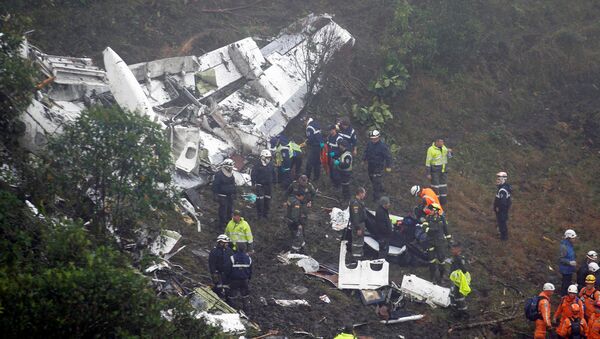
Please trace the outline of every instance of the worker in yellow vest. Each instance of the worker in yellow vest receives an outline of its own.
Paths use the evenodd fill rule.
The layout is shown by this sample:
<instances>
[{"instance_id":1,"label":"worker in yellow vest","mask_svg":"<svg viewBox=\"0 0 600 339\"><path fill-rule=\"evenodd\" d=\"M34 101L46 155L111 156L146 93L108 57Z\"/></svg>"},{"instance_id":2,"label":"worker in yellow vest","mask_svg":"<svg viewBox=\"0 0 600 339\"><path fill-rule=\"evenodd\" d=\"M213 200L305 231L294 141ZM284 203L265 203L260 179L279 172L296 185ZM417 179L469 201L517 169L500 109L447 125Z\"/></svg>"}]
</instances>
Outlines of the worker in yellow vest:
<instances>
[{"instance_id":1,"label":"worker in yellow vest","mask_svg":"<svg viewBox=\"0 0 600 339\"><path fill-rule=\"evenodd\" d=\"M435 192L438 196L441 204L444 208L447 202L447 169L448 159L452 157L452 149L447 148L444 144L444 140L438 137L427 150L426 164L427 172L427 176L431 181L431 185Z\"/></svg>"}]
</instances>

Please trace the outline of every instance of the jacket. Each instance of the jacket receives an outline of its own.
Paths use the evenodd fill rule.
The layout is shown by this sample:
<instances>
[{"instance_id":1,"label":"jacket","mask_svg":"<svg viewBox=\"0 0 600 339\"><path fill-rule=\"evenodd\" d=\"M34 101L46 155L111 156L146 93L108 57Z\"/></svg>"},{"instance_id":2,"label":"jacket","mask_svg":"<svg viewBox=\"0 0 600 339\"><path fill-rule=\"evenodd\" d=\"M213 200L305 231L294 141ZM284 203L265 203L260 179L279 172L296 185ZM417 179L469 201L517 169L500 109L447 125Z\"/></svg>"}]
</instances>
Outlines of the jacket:
<instances>
[{"instance_id":1,"label":"jacket","mask_svg":"<svg viewBox=\"0 0 600 339\"><path fill-rule=\"evenodd\" d=\"M356 198L354 198L349 202L350 223L353 229L360 229L364 231L364 226L366 219L366 215L364 202Z\"/></svg>"},{"instance_id":2,"label":"jacket","mask_svg":"<svg viewBox=\"0 0 600 339\"><path fill-rule=\"evenodd\" d=\"M508 212L509 208L511 207L512 199L511 200L512 189L508 182L497 186L497 192L495 196L494 205L494 211L500 213L504 213Z\"/></svg>"},{"instance_id":3,"label":"jacket","mask_svg":"<svg viewBox=\"0 0 600 339\"><path fill-rule=\"evenodd\" d=\"M377 238L380 240L391 237L393 227L390 219L388 210L381 205L380 204L377 208L375 216L375 230Z\"/></svg>"},{"instance_id":4,"label":"jacket","mask_svg":"<svg viewBox=\"0 0 600 339\"><path fill-rule=\"evenodd\" d=\"M423 199L423 206L424 208L434 203L440 205L442 213L443 213L443 209L439 201L439 199L436 193L430 188L422 188L421 192L419 196Z\"/></svg>"},{"instance_id":5,"label":"jacket","mask_svg":"<svg viewBox=\"0 0 600 339\"><path fill-rule=\"evenodd\" d=\"M593 287L590 289L588 289L587 286L581 289L579 293L579 297L582 301L585 307L585 316L587 320L595 311L595 305L596 301L600 300L600 292Z\"/></svg>"},{"instance_id":6,"label":"jacket","mask_svg":"<svg viewBox=\"0 0 600 339\"><path fill-rule=\"evenodd\" d=\"M596 312L595 312L591 318L587 321L588 329L587 335L587 339L600 339L600 313Z\"/></svg>"},{"instance_id":7,"label":"jacket","mask_svg":"<svg viewBox=\"0 0 600 339\"><path fill-rule=\"evenodd\" d=\"M356 146L357 144L357 137L354 129L350 126L349 126L345 129L340 129L338 133L343 139L347 141L349 146L348 149L352 151Z\"/></svg>"},{"instance_id":8,"label":"jacket","mask_svg":"<svg viewBox=\"0 0 600 339\"><path fill-rule=\"evenodd\" d=\"M557 320L560 318L568 318L573 316L571 308L571 304L578 303L580 307L580 310L584 310L584 306L581 300L577 297L572 298L568 295L561 298L561 302L556 310L554 315L554 319ZM579 312L579 317L583 317L583 311Z\"/></svg>"},{"instance_id":9,"label":"jacket","mask_svg":"<svg viewBox=\"0 0 600 339\"><path fill-rule=\"evenodd\" d=\"M335 135L329 135L327 138L328 151L330 152L329 158L338 158L340 155L339 143L344 139L340 136L341 135L336 133ZM331 156L331 152L335 153L333 154L335 155Z\"/></svg>"},{"instance_id":10,"label":"jacket","mask_svg":"<svg viewBox=\"0 0 600 339\"><path fill-rule=\"evenodd\" d=\"M252 273L252 261L251 257L247 254L243 252L238 251L231 256L230 255L231 269L230 279L235 280L242 280L251 279Z\"/></svg>"},{"instance_id":11,"label":"jacket","mask_svg":"<svg viewBox=\"0 0 600 339\"><path fill-rule=\"evenodd\" d=\"M274 181L275 171L272 162L270 162L265 166L260 161L253 167L251 175L252 184L255 185L259 184L265 186L271 186Z\"/></svg>"},{"instance_id":12,"label":"jacket","mask_svg":"<svg viewBox=\"0 0 600 339\"><path fill-rule=\"evenodd\" d=\"M209 270L211 274L220 273L224 273L227 277L229 274L231 269L230 256L233 255L233 250L228 247L215 246L209 254Z\"/></svg>"},{"instance_id":13,"label":"jacket","mask_svg":"<svg viewBox=\"0 0 600 339\"><path fill-rule=\"evenodd\" d=\"M312 147L316 147L320 148L321 144L323 141L323 136L322 136L319 124L315 121L311 119L309 123L307 125L306 130L307 144L311 146Z\"/></svg>"},{"instance_id":14,"label":"jacket","mask_svg":"<svg viewBox=\"0 0 600 339\"><path fill-rule=\"evenodd\" d=\"M296 225L305 225L307 217L306 205L294 196L288 198L287 205L287 211L286 215L287 221Z\"/></svg>"},{"instance_id":15,"label":"jacket","mask_svg":"<svg viewBox=\"0 0 600 339\"><path fill-rule=\"evenodd\" d=\"M576 283L577 283L579 289L581 290L581 288L585 287L585 279L588 274L590 274L594 275L595 274L588 270L588 264L591 262L587 259L584 264L580 265L580 266L577 271Z\"/></svg>"},{"instance_id":16,"label":"jacket","mask_svg":"<svg viewBox=\"0 0 600 339\"><path fill-rule=\"evenodd\" d=\"M558 335L564 338L570 338L572 334L572 326L573 318L564 318L561 322L556 331ZM588 330L586 321L582 318L578 318L580 319L580 327L579 334L578 338L583 338L587 334Z\"/></svg>"},{"instance_id":17,"label":"jacket","mask_svg":"<svg viewBox=\"0 0 600 339\"><path fill-rule=\"evenodd\" d=\"M334 339L354 339L358 338L353 334L351 334L343 332L334 337Z\"/></svg>"},{"instance_id":18,"label":"jacket","mask_svg":"<svg viewBox=\"0 0 600 339\"><path fill-rule=\"evenodd\" d=\"M547 293L547 292L543 291L538 295L541 297L538 304L538 312L541 316L543 318L541 319L545 324L547 328L553 327L552 326L551 309L550 299Z\"/></svg>"},{"instance_id":19,"label":"jacket","mask_svg":"<svg viewBox=\"0 0 600 339\"><path fill-rule=\"evenodd\" d=\"M563 239L560 244L560 253L559 266L559 270L561 274L570 274L574 273L576 268L570 265L569 261L575 261L576 257L574 249L572 243L567 239Z\"/></svg>"},{"instance_id":20,"label":"jacket","mask_svg":"<svg viewBox=\"0 0 600 339\"><path fill-rule=\"evenodd\" d=\"M451 153L449 154L448 150L445 145L440 148L436 146L434 142L427 150L426 162L425 166L431 171L432 167L436 166L437 167L441 166L442 172L446 172L446 168L448 161L449 155L451 158Z\"/></svg>"},{"instance_id":21,"label":"jacket","mask_svg":"<svg viewBox=\"0 0 600 339\"><path fill-rule=\"evenodd\" d=\"M364 161L367 161L370 172L377 171L381 171L385 168L391 167L391 163L392 159L391 154L387 145L380 140L376 143L370 142L367 145L363 158Z\"/></svg>"},{"instance_id":22,"label":"jacket","mask_svg":"<svg viewBox=\"0 0 600 339\"><path fill-rule=\"evenodd\" d=\"M212 185L212 189L213 193L217 195L230 196L235 196L236 191L235 180L234 176L232 175L228 177L222 171L218 171L215 175Z\"/></svg>"},{"instance_id":23,"label":"jacket","mask_svg":"<svg viewBox=\"0 0 600 339\"><path fill-rule=\"evenodd\" d=\"M307 204L309 202L313 201L316 195L316 190L310 181L306 186L302 186L299 181L295 180L288 188L286 192L287 197L288 196L295 196L296 192L302 191L305 195L303 202L303 204Z\"/></svg>"},{"instance_id":24,"label":"jacket","mask_svg":"<svg viewBox=\"0 0 600 339\"><path fill-rule=\"evenodd\" d=\"M244 220L244 218L240 218L240 220L237 224L233 219L229 221L227 225L224 233L230 238L234 251L236 248L235 244L239 242L247 243L249 250L252 245L253 241L253 237L251 229L247 221Z\"/></svg>"}]
</instances>

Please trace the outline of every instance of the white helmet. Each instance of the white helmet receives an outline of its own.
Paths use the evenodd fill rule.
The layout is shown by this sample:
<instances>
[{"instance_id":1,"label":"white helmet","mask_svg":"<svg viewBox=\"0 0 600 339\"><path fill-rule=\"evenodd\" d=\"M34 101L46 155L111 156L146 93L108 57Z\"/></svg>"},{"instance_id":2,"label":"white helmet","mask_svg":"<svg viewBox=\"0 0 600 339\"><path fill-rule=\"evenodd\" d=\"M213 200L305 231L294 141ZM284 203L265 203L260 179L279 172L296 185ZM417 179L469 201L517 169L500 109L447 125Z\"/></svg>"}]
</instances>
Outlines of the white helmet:
<instances>
[{"instance_id":1,"label":"white helmet","mask_svg":"<svg viewBox=\"0 0 600 339\"><path fill-rule=\"evenodd\" d=\"M590 260L596 261L598 258L598 253L596 251L592 250L590 250L589 252L588 250L586 257Z\"/></svg>"},{"instance_id":2,"label":"white helmet","mask_svg":"<svg viewBox=\"0 0 600 339\"><path fill-rule=\"evenodd\" d=\"M576 238L577 236L576 232L573 230L571 229L569 229L565 231L564 236L565 239L569 239Z\"/></svg>"},{"instance_id":3,"label":"white helmet","mask_svg":"<svg viewBox=\"0 0 600 339\"><path fill-rule=\"evenodd\" d=\"M419 185L416 185L412 186L412 187L410 191L412 195L416 197L421 190L421 187Z\"/></svg>"},{"instance_id":4,"label":"white helmet","mask_svg":"<svg viewBox=\"0 0 600 339\"><path fill-rule=\"evenodd\" d=\"M567 290L568 293L573 293L577 294L578 293L578 289L576 284L572 284L574 285L570 285Z\"/></svg>"},{"instance_id":5,"label":"white helmet","mask_svg":"<svg viewBox=\"0 0 600 339\"><path fill-rule=\"evenodd\" d=\"M594 273L600 269L600 267L597 263L593 262L588 264L588 270L593 273Z\"/></svg>"},{"instance_id":6,"label":"white helmet","mask_svg":"<svg viewBox=\"0 0 600 339\"><path fill-rule=\"evenodd\" d=\"M221 165L224 167L226 167L233 168L234 166L234 162L233 160L228 158L223 161Z\"/></svg>"},{"instance_id":7,"label":"white helmet","mask_svg":"<svg viewBox=\"0 0 600 339\"><path fill-rule=\"evenodd\" d=\"M371 130L369 137L373 139L375 138L379 138L380 136L380 132L377 130L373 130L372 132Z\"/></svg>"},{"instance_id":8,"label":"white helmet","mask_svg":"<svg viewBox=\"0 0 600 339\"><path fill-rule=\"evenodd\" d=\"M224 234L222 234L217 237L217 242L224 242L228 243L230 242L230 238L226 235Z\"/></svg>"},{"instance_id":9,"label":"white helmet","mask_svg":"<svg viewBox=\"0 0 600 339\"><path fill-rule=\"evenodd\" d=\"M262 158L271 158L271 156L272 156L270 151L266 149L261 151L260 156Z\"/></svg>"},{"instance_id":10,"label":"white helmet","mask_svg":"<svg viewBox=\"0 0 600 339\"><path fill-rule=\"evenodd\" d=\"M545 283L543 286L543 291L553 291L555 290L555 286L551 283Z\"/></svg>"}]
</instances>

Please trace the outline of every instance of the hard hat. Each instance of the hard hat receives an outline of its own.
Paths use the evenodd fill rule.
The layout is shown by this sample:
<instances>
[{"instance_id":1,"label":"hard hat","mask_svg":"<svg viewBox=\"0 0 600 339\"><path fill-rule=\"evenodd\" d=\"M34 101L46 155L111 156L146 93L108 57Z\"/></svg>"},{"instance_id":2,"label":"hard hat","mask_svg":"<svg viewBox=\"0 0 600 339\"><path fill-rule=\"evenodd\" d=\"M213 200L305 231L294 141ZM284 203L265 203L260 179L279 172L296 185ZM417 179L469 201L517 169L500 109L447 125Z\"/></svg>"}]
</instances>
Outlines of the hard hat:
<instances>
[{"instance_id":1,"label":"hard hat","mask_svg":"<svg viewBox=\"0 0 600 339\"><path fill-rule=\"evenodd\" d=\"M586 256L589 260L593 260L596 261L598 259L598 255L596 251L592 250L588 251Z\"/></svg>"},{"instance_id":2,"label":"hard hat","mask_svg":"<svg viewBox=\"0 0 600 339\"><path fill-rule=\"evenodd\" d=\"M577 236L576 232L573 230L571 229L569 229L565 231L564 236L565 239L569 239L576 238Z\"/></svg>"},{"instance_id":3,"label":"hard hat","mask_svg":"<svg viewBox=\"0 0 600 339\"><path fill-rule=\"evenodd\" d=\"M412 186L412 187L410 191L412 195L416 197L421 190L421 187L419 185L416 185Z\"/></svg>"},{"instance_id":4,"label":"hard hat","mask_svg":"<svg viewBox=\"0 0 600 339\"><path fill-rule=\"evenodd\" d=\"M271 153L270 151L265 149L261 151L260 156L262 158L269 158L271 157Z\"/></svg>"},{"instance_id":5,"label":"hard hat","mask_svg":"<svg viewBox=\"0 0 600 339\"><path fill-rule=\"evenodd\" d=\"M234 164L234 161L233 160L228 158L229 159L225 159L222 164L223 167L229 167L233 168Z\"/></svg>"},{"instance_id":6,"label":"hard hat","mask_svg":"<svg viewBox=\"0 0 600 339\"><path fill-rule=\"evenodd\" d=\"M551 283L545 283L543 286L543 291L553 291L555 290L555 286Z\"/></svg>"},{"instance_id":7,"label":"hard hat","mask_svg":"<svg viewBox=\"0 0 600 339\"><path fill-rule=\"evenodd\" d=\"M432 209L439 210L441 210L441 206L439 204L435 203L434 203L430 205L429 205Z\"/></svg>"},{"instance_id":8,"label":"hard hat","mask_svg":"<svg viewBox=\"0 0 600 339\"><path fill-rule=\"evenodd\" d=\"M580 311L580 307L578 303L573 303L575 304L571 304L571 309L573 314L578 314Z\"/></svg>"},{"instance_id":9,"label":"hard hat","mask_svg":"<svg viewBox=\"0 0 600 339\"><path fill-rule=\"evenodd\" d=\"M593 262L588 264L588 270L592 272L593 273L594 273L600 269L600 267L597 263Z\"/></svg>"},{"instance_id":10,"label":"hard hat","mask_svg":"<svg viewBox=\"0 0 600 339\"><path fill-rule=\"evenodd\" d=\"M224 234L222 234L217 237L217 242L228 242L226 243L230 242L230 238L226 235Z\"/></svg>"},{"instance_id":11,"label":"hard hat","mask_svg":"<svg viewBox=\"0 0 600 339\"><path fill-rule=\"evenodd\" d=\"M379 138L380 136L380 132L377 130L373 130L372 132L371 130L369 137L372 138Z\"/></svg>"},{"instance_id":12,"label":"hard hat","mask_svg":"<svg viewBox=\"0 0 600 339\"><path fill-rule=\"evenodd\" d=\"M577 294L578 293L578 289L576 284L572 284L574 285L570 285L567 290L568 293L573 293Z\"/></svg>"},{"instance_id":13,"label":"hard hat","mask_svg":"<svg viewBox=\"0 0 600 339\"><path fill-rule=\"evenodd\" d=\"M507 177L507 173L505 172L499 172L495 175L498 177L502 177L505 178Z\"/></svg>"},{"instance_id":14,"label":"hard hat","mask_svg":"<svg viewBox=\"0 0 600 339\"><path fill-rule=\"evenodd\" d=\"M595 283L596 279L594 275L590 274L588 275L587 275L585 279L585 283Z\"/></svg>"}]
</instances>

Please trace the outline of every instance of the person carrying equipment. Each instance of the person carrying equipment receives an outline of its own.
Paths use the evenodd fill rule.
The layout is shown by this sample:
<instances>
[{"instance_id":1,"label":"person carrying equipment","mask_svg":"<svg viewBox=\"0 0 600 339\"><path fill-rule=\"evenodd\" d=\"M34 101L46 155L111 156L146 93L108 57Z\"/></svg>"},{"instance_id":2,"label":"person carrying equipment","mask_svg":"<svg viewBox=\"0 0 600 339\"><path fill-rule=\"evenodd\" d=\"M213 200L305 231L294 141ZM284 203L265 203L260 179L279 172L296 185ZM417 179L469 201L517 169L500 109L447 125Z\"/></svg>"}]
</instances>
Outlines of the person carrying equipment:
<instances>
[{"instance_id":1,"label":"person carrying equipment","mask_svg":"<svg viewBox=\"0 0 600 339\"><path fill-rule=\"evenodd\" d=\"M364 234L366 227L366 208L364 204L364 201L366 197L366 191L363 187L359 187L356 191L355 197L351 199L349 205L350 220L349 226L351 229L351 240L350 238L351 248L352 262L356 262L363 259Z\"/></svg>"},{"instance_id":2,"label":"person carrying equipment","mask_svg":"<svg viewBox=\"0 0 600 339\"><path fill-rule=\"evenodd\" d=\"M275 179L275 170L271 161L271 152L268 150L262 150L260 156L260 162L253 167L251 174L252 183L255 189L256 199L256 207L258 219L263 218L267 218L270 210L270 206L272 190L272 186Z\"/></svg>"},{"instance_id":3,"label":"person carrying equipment","mask_svg":"<svg viewBox=\"0 0 600 339\"><path fill-rule=\"evenodd\" d=\"M232 250L229 246L230 240L228 236L224 234L222 234L217 237L217 241L216 245L209 254L209 271L211 275L213 286L212 290L221 298L225 298L228 296L229 284L229 277L231 270L230 256L234 254Z\"/></svg>"},{"instance_id":4,"label":"person carrying equipment","mask_svg":"<svg viewBox=\"0 0 600 339\"><path fill-rule=\"evenodd\" d=\"M353 157L348 147L348 142L345 140L341 140L339 144L341 154L339 158L334 161L334 167L338 172L339 177L342 190L342 194L343 200L348 201L350 198L350 184L352 177L352 173Z\"/></svg>"},{"instance_id":5,"label":"person carrying equipment","mask_svg":"<svg viewBox=\"0 0 600 339\"><path fill-rule=\"evenodd\" d=\"M253 237L251 229L247 221L242 218L240 210L234 210L232 218L227 225L224 233L230 238L233 245L233 250L236 251L238 244L243 243L247 244L246 250L249 254L253 253Z\"/></svg>"},{"instance_id":6,"label":"person carrying equipment","mask_svg":"<svg viewBox=\"0 0 600 339\"><path fill-rule=\"evenodd\" d=\"M531 298L536 305L532 305L537 313L532 317L528 314L528 319L535 321L534 339L545 339L547 331L552 330L551 313L551 305L550 301L551 297L554 293L555 289L554 285L550 283L545 283L543 286L543 291L538 294L537 298ZM526 315L528 311L527 304L526 305Z\"/></svg>"},{"instance_id":7,"label":"person carrying equipment","mask_svg":"<svg viewBox=\"0 0 600 339\"><path fill-rule=\"evenodd\" d=\"M235 180L233 176L234 161L231 159L225 159L221 165L220 170L215 174L212 186L213 195L219 206L218 211L219 227L225 227L227 221L231 218L236 191Z\"/></svg>"},{"instance_id":8,"label":"person carrying equipment","mask_svg":"<svg viewBox=\"0 0 600 339\"><path fill-rule=\"evenodd\" d=\"M508 231L507 227L508 215L512 200L511 198L512 190L511 186L507 182L507 172L498 172L496 181L497 187L497 191L495 196L494 205L494 212L496 213L497 225L498 230L500 235L500 239L504 241L508 240Z\"/></svg>"},{"instance_id":9,"label":"person carrying equipment","mask_svg":"<svg viewBox=\"0 0 600 339\"><path fill-rule=\"evenodd\" d=\"M447 169L448 159L452 157L452 150L446 147L442 138L437 138L428 149L426 159L427 178L431 180L431 186L440 198L441 205L445 206L447 202Z\"/></svg>"},{"instance_id":10,"label":"person carrying equipment","mask_svg":"<svg viewBox=\"0 0 600 339\"><path fill-rule=\"evenodd\" d=\"M291 235L291 249L295 252L302 252L305 245L304 229L306 225L307 217L306 204L302 202L305 198L305 195L303 191L296 191L294 196L290 197L287 202L287 212L286 219Z\"/></svg>"},{"instance_id":11,"label":"person carrying equipment","mask_svg":"<svg viewBox=\"0 0 600 339\"><path fill-rule=\"evenodd\" d=\"M231 266L230 283L230 301L235 308L241 308L246 310L246 308L249 304L249 284L252 274L252 259L246 252L246 243L236 243L235 246L237 249L235 253L230 257ZM241 300L241 306L240 303L240 298Z\"/></svg>"},{"instance_id":12,"label":"person carrying equipment","mask_svg":"<svg viewBox=\"0 0 600 339\"><path fill-rule=\"evenodd\" d=\"M579 304L573 304L570 306L572 317L564 317L561 322L556 332L560 337L564 338L568 338L577 339L584 338L588 331L587 324L586 320L581 317L582 309Z\"/></svg>"},{"instance_id":13,"label":"person carrying equipment","mask_svg":"<svg viewBox=\"0 0 600 339\"><path fill-rule=\"evenodd\" d=\"M426 221L421 225L427 236L428 244L428 248L427 250L429 262L430 280L438 284L440 283L445 273L444 262L447 257L447 253L448 243L446 231L444 225L445 225L441 213L441 206L437 204L433 204L428 207Z\"/></svg>"},{"instance_id":14,"label":"person carrying equipment","mask_svg":"<svg viewBox=\"0 0 600 339\"><path fill-rule=\"evenodd\" d=\"M306 137L307 139L305 143L307 147L307 158L305 170L305 173L309 180L312 176L316 182L319 180L321 173L321 162L320 158L321 150L325 145L323 141L323 136L321 132L319 124L311 118L306 119Z\"/></svg>"},{"instance_id":15,"label":"person carrying equipment","mask_svg":"<svg viewBox=\"0 0 600 339\"><path fill-rule=\"evenodd\" d=\"M596 279L594 275L590 274L585 279L585 287L580 290L579 294L579 298L583 301L583 305L585 306L585 311L584 313L585 319L589 321L591 316L594 312L594 305L600 298L600 291L597 290L594 285L595 285Z\"/></svg>"},{"instance_id":16,"label":"person carrying equipment","mask_svg":"<svg viewBox=\"0 0 600 339\"><path fill-rule=\"evenodd\" d=\"M369 178L373 186L373 200L376 201L381 197L384 192L383 180L383 175L384 169L387 173L391 172L391 165L392 157L387 145L380 140L380 133L377 129L370 132L370 141L367 146L363 158L363 162L367 161Z\"/></svg>"},{"instance_id":17,"label":"person carrying equipment","mask_svg":"<svg viewBox=\"0 0 600 339\"><path fill-rule=\"evenodd\" d=\"M563 239L560 243L559 270L562 275L561 295L565 295L567 293L567 289L572 282L572 276L576 269L576 256L575 251L573 247L573 243L576 239L577 235L573 229L569 229L565 231Z\"/></svg>"}]
</instances>

